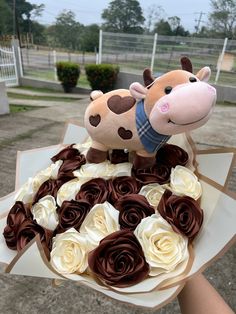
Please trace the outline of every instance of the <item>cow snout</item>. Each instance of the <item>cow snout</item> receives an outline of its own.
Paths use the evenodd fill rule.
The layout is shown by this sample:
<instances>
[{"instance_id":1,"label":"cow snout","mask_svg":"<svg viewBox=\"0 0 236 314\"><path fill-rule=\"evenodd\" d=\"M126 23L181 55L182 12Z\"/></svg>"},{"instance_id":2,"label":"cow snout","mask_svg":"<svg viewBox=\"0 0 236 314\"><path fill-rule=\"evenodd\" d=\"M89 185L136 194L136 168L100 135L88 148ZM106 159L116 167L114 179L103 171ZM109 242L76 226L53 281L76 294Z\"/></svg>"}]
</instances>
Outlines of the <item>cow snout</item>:
<instances>
[{"instance_id":1,"label":"cow snout","mask_svg":"<svg viewBox=\"0 0 236 314\"><path fill-rule=\"evenodd\" d=\"M213 107L216 101L216 89L205 82L198 82L183 84L173 88L170 94L164 96L156 102L150 114L150 121L154 129L163 134L174 134L193 129L202 125L208 120L213 109Z\"/></svg>"},{"instance_id":2,"label":"cow snout","mask_svg":"<svg viewBox=\"0 0 236 314\"><path fill-rule=\"evenodd\" d=\"M215 88L204 82L198 82L194 83L186 84L183 87L179 86L178 88L173 90L170 94L163 97L167 99L161 99L157 106L161 113L168 111L170 120L177 124L185 124L192 123L199 120L207 115L210 111L215 103L216 99L216 92Z\"/></svg>"}]
</instances>

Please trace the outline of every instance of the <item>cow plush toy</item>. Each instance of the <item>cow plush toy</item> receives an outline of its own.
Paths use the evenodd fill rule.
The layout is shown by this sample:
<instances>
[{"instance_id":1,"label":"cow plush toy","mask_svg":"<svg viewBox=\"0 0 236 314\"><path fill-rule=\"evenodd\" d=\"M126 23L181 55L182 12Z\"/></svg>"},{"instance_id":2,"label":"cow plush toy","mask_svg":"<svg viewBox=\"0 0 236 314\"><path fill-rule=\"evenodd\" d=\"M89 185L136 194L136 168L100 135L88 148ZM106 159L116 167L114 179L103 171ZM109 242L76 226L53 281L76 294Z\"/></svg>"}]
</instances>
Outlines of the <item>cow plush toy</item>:
<instances>
[{"instance_id":1,"label":"cow plush toy","mask_svg":"<svg viewBox=\"0 0 236 314\"><path fill-rule=\"evenodd\" d=\"M202 68L196 75L192 74L192 65L189 59L185 57L181 59L182 70L173 70L155 79L152 77L149 69L144 70L143 76L145 87L136 82L131 84L129 90L123 89L115 90L104 94L100 91L95 91L91 93L91 97L92 101L86 110L84 123L87 130L92 139L92 144L86 156L88 162L95 163L103 162L107 157L107 153L109 149L125 149L136 152L134 160L134 167L141 168L151 167L155 160L155 154L162 145L167 142L171 135L189 131L200 127L206 123L211 115L216 101L216 90L206 82L209 80L211 72L209 67Z\"/></svg>"}]
</instances>

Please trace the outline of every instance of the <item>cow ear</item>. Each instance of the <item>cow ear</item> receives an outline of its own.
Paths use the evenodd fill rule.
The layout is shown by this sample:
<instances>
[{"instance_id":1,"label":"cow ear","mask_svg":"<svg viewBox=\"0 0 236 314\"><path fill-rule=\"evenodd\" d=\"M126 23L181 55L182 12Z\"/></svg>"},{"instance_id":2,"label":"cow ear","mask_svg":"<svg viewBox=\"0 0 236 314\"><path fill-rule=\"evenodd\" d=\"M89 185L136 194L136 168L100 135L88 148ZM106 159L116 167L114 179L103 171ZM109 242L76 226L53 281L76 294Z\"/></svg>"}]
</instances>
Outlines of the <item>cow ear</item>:
<instances>
[{"instance_id":1,"label":"cow ear","mask_svg":"<svg viewBox=\"0 0 236 314\"><path fill-rule=\"evenodd\" d=\"M93 101L102 96L103 94L103 92L99 90L95 90L90 93L90 97L91 101Z\"/></svg>"},{"instance_id":2,"label":"cow ear","mask_svg":"<svg viewBox=\"0 0 236 314\"><path fill-rule=\"evenodd\" d=\"M210 79L211 73L211 71L209 67L205 67L201 69L196 75L200 81L202 81L206 82Z\"/></svg>"},{"instance_id":3,"label":"cow ear","mask_svg":"<svg viewBox=\"0 0 236 314\"><path fill-rule=\"evenodd\" d=\"M141 99L145 98L147 91L147 89L139 83L137 82L135 82L131 84L129 88L131 95L136 99Z\"/></svg>"}]
</instances>

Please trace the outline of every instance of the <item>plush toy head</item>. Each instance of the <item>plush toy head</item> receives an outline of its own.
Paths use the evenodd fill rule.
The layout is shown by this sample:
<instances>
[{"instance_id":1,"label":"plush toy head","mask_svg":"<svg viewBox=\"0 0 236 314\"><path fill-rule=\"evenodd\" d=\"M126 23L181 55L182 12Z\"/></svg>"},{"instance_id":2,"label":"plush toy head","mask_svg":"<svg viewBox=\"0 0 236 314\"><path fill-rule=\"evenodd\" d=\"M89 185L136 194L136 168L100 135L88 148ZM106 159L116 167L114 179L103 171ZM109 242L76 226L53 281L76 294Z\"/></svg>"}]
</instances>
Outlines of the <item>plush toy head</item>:
<instances>
[{"instance_id":1,"label":"plush toy head","mask_svg":"<svg viewBox=\"0 0 236 314\"><path fill-rule=\"evenodd\" d=\"M144 99L145 107L151 125L156 132L167 135L172 135L192 130L200 127L206 123L211 116L216 100L216 92L215 88L206 83L209 80L211 72L209 67L204 67L195 75L188 71L184 70L177 70L169 72L154 80L149 70L144 71L144 81L148 84L145 89L141 84L137 83L131 84L130 89L131 95L137 99Z\"/></svg>"},{"instance_id":2,"label":"plush toy head","mask_svg":"<svg viewBox=\"0 0 236 314\"><path fill-rule=\"evenodd\" d=\"M216 90L207 83L210 76L210 69L207 67L202 68L196 75L192 74L192 66L189 58L181 58L182 70L177 70L171 71L155 79L152 78L150 70L146 69L143 74L144 80L144 86L136 82L131 85L129 90L121 89L104 94L98 90L91 93L91 97L92 101L86 110L84 122L85 126L93 141L87 156L88 162L101 162L105 160L109 149L127 149L130 151L135 151L136 155L149 158L154 156L157 150L168 140L170 136L197 128L206 123L212 113L213 107L216 101Z\"/></svg>"}]
</instances>

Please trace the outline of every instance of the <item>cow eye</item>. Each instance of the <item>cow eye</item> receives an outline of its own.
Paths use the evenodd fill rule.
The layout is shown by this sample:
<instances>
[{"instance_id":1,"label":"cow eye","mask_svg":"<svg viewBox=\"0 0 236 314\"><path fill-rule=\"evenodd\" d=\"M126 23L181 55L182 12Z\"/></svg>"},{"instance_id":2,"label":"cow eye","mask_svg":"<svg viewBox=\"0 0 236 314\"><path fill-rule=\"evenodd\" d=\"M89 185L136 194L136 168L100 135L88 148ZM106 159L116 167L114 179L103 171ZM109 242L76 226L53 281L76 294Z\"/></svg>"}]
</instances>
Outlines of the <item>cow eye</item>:
<instances>
[{"instance_id":1,"label":"cow eye","mask_svg":"<svg viewBox=\"0 0 236 314\"><path fill-rule=\"evenodd\" d=\"M170 86L165 87L165 90L164 90L166 94L168 94L172 91L172 87Z\"/></svg>"},{"instance_id":2,"label":"cow eye","mask_svg":"<svg viewBox=\"0 0 236 314\"><path fill-rule=\"evenodd\" d=\"M196 82L198 80L194 77L190 77L189 80L191 83Z\"/></svg>"}]
</instances>

